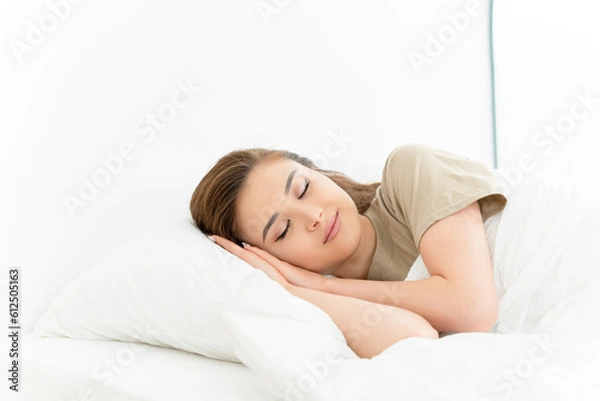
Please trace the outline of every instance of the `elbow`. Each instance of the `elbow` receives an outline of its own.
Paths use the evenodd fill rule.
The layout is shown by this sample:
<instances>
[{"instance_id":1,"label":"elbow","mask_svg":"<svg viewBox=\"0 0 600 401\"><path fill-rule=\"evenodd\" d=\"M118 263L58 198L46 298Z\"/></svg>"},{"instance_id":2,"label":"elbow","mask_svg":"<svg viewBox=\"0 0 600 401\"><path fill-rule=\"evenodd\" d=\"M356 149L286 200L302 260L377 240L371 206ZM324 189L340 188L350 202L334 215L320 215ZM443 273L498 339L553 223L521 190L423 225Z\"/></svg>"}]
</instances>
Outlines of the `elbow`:
<instances>
[{"instance_id":1,"label":"elbow","mask_svg":"<svg viewBox=\"0 0 600 401\"><path fill-rule=\"evenodd\" d=\"M439 332L423 318L423 323L418 325L413 326L409 331L405 333L405 338L414 337L426 338L433 339L439 339Z\"/></svg>"},{"instance_id":2,"label":"elbow","mask_svg":"<svg viewBox=\"0 0 600 401\"><path fill-rule=\"evenodd\" d=\"M469 311L463 322L463 326L460 331L467 332L490 332L496 323L498 316L498 303L496 298L481 302L471 303L472 307L468 308Z\"/></svg>"},{"instance_id":3,"label":"elbow","mask_svg":"<svg viewBox=\"0 0 600 401\"><path fill-rule=\"evenodd\" d=\"M484 332L486 333L491 331L495 324L496 320L488 317L490 316L484 316L478 315L473 317L471 322L470 322L464 327L462 331L467 332Z\"/></svg>"},{"instance_id":4,"label":"elbow","mask_svg":"<svg viewBox=\"0 0 600 401\"><path fill-rule=\"evenodd\" d=\"M430 328L425 328L419 331L416 336L425 338L434 339L439 339L439 334L437 330L432 327L428 327Z\"/></svg>"},{"instance_id":5,"label":"elbow","mask_svg":"<svg viewBox=\"0 0 600 401\"><path fill-rule=\"evenodd\" d=\"M428 327L414 327L407 330L407 327L395 328L388 332L374 333L368 333L363 336L351 338L348 343L351 349L361 358L365 358L369 359L378 355L391 346L399 341L415 337L433 339L439 339L439 332L430 326Z\"/></svg>"}]
</instances>

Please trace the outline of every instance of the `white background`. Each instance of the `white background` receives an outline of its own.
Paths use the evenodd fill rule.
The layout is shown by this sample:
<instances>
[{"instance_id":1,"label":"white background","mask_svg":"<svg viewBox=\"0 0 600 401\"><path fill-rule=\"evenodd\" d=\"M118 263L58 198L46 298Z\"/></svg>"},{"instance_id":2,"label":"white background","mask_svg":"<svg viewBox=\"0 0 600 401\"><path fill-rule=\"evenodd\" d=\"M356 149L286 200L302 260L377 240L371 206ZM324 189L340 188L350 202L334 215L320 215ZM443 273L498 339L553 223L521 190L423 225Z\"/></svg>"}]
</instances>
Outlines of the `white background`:
<instances>
[{"instance_id":1,"label":"white background","mask_svg":"<svg viewBox=\"0 0 600 401\"><path fill-rule=\"evenodd\" d=\"M531 165L537 164L536 169L541 169L562 157L596 157L600 136L600 102L567 133L552 140L555 145L537 145L534 141L538 132L545 132L545 126L556 127L563 116L570 114L570 109L578 100L577 94L591 92L596 99L600 99L600 26L597 22L600 5L593 0L547 0L506 0L494 2L493 22L494 30L493 38L495 75L496 119L499 167L505 169L517 166L519 157L530 155L532 160ZM588 153L580 153L583 147L579 145L572 152L568 151L575 144L586 143ZM584 110L577 105L580 114Z\"/></svg>"}]
</instances>

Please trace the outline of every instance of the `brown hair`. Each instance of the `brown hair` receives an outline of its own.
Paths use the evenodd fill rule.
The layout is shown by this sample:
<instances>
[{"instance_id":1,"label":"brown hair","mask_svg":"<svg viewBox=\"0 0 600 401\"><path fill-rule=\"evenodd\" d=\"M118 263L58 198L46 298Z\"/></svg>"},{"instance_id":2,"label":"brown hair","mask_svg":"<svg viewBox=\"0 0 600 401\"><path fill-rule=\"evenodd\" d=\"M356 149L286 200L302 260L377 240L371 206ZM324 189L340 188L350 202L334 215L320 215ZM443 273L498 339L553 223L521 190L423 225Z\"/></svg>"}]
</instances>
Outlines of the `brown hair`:
<instances>
[{"instance_id":1,"label":"brown hair","mask_svg":"<svg viewBox=\"0 0 600 401\"><path fill-rule=\"evenodd\" d=\"M275 150L260 148L251 148L233 151L220 158L202 179L194 191L190 203L191 214L198 228L205 234L215 234L228 239L241 245L241 240L237 235L235 227L235 210L236 200L251 170L262 162L278 160L284 158L292 160L304 166L321 173L329 178L350 195L356 206L359 214L363 214L369 207L372 200L375 196L375 192L380 183L360 184L339 171L320 169L309 159L296 153L285 150Z\"/></svg>"}]
</instances>

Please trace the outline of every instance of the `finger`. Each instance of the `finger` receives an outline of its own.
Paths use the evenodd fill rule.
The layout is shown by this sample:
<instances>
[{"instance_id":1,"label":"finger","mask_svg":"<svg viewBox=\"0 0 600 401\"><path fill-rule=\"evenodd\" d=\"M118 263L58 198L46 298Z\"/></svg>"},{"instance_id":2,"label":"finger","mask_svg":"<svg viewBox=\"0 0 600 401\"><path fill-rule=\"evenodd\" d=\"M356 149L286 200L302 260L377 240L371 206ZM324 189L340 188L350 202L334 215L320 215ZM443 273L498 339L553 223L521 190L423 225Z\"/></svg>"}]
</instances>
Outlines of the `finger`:
<instances>
[{"instance_id":1,"label":"finger","mask_svg":"<svg viewBox=\"0 0 600 401\"><path fill-rule=\"evenodd\" d=\"M224 248L226 248L227 245L228 247L228 240L224 238L219 236L219 235L214 234L212 235L207 236L207 238L214 242L218 245Z\"/></svg>"},{"instance_id":2,"label":"finger","mask_svg":"<svg viewBox=\"0 0 600 401\"><path fill-rule=\"evenodd\" d=\"M209 235L208 238L213 240L213 241L219 245L223 246L236 245L237 247L237 244L225 238L215 234L211 234L213 235Z\"/></svg>"},{"instance_id":3,"label":"finger","mask_svg":"<svg viewBox=\"0 0 600 401\"><path fill-rule=\"evenodd\" d=\"M227 239L219 236L215 234L210 236L214 239L215 243L239 258L243 260L254 267L257 261L261 259L259 255L253 253L249 250L241 247L234 242Z\"/></svg>"},{"instance_id":4,"label":"finger","mask_svg":"<svg viewBox=\"0 0 600 401\"><path fill-rule=\"evenodd\" d=\"M285 269L289 269L291 265L284 261L272 255L268 252L260 248L247 244L245 244L244 248L251 252L255 253L256 255L270 263L276 269L282 273Z\"/></svg>"},{"instance_id":5,"label":"finger","mask_svg":"<svg viewBox=\"0 0 600 401\"><path fill-rule=\"evenodd\" d=\"M217 234L209 236L209 239L212 238L213 242L235 255L245 260L243 256L251 255L251 254L235 243L225 238L218 236Z\"/></svg>"}]
</instances>

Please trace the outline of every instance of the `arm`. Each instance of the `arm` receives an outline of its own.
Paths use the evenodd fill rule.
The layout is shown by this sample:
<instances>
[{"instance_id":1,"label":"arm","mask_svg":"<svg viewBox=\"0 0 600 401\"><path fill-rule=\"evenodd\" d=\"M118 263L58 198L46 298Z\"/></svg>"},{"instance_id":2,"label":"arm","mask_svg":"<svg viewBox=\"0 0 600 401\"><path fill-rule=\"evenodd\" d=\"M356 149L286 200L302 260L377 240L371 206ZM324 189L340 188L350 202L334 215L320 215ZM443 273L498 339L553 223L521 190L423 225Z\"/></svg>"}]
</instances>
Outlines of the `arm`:
<instances>
[{"instance_id":1,"label":"arm","mask_svg":"<svg viewBox=\"0 0 600 401\"><path fill-rule=\"evenodd\" d=\"M377 355L390 346L400 340L410 337L424 337L434 339L438 338L438 333L424 318L412 312L392 306L384 305L350 297L322 292L316 290L289 285L285 287L291 294L301 298L315 305L327 313L342 332L350 348L361 358L370 358Z\"/></svg>"},{"instance_id":2,"label":"arm","mask_svg":"<svg viewBox=\"0 0 600 401\"><path fill-rule=\"evenodd\" d=\"M395 306L409 310L423 317L439 331L447 332L489 331L497 319L498 305L490 253L478 204L475 202L460 211L436 222L424 233L420 242L420 252L431 277L423 280L390 282L332 278L321 280L321 290L330 293L344 295Z\"/></svg>"},{"instance_id":3,"label":"arm","mask_svg":"<svg viewBox=\"0 0 600 401\"><path fill-rule=\"evenodd\" d=\"M391 306L374 303L368 301L340 295L326 293L313 289L296 286L288 282L274 266L292 266L257 248L249 246L245 249L224 238L214 235L214 241L219 245L253 266L261 270L270 278L278 283L293 295L303 299L315 305L327 313L341 331L351 349L361 358L371 358L401 339L415 336L433 338L438 338L438 334L425 319L410 311Z\"/></svg>"}]
</instances>

